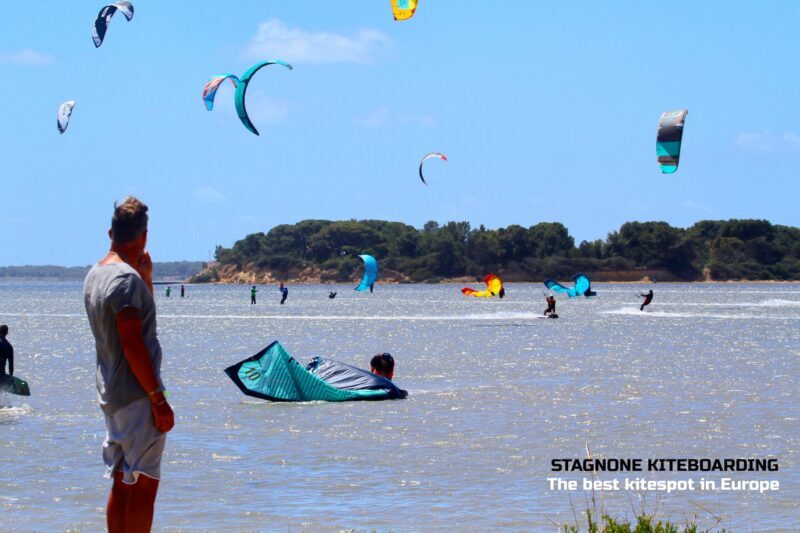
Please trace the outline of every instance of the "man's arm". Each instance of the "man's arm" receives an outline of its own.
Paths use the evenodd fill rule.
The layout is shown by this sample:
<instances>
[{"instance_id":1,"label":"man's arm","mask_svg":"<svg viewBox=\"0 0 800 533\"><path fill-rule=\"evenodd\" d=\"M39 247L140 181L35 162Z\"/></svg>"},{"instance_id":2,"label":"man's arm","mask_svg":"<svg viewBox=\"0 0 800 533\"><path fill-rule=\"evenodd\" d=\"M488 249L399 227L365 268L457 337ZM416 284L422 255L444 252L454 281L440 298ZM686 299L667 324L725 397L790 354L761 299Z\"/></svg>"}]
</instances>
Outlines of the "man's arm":
<instances>
[{"instance_id":1,"label":"man's arm","mask_svg":"<svg viewBox=\"0 0 800 533\"><path fill-rule=\"evenodd\" d=\"M13 377L14 371L14 352L13 347L10 343L8 344L9 348L9 354L8 358L9 362L9 375Z\"/></svg>"},{"instance_id":2,"label":"man's arm","mask_svg":"<svg viewBox=\"0 0 800 533\"><path fill-rule=\"evenodd\" d=\"M165 433L174 427L174 415L171 408L167 402L163 392L159 390L160 386L155 376L149 354L142 335L142 321L138 309L127 307L116 314L116 324L119 334L124 355L136 379L148 395L156 428Z\"/></svg>"}]
</instances>

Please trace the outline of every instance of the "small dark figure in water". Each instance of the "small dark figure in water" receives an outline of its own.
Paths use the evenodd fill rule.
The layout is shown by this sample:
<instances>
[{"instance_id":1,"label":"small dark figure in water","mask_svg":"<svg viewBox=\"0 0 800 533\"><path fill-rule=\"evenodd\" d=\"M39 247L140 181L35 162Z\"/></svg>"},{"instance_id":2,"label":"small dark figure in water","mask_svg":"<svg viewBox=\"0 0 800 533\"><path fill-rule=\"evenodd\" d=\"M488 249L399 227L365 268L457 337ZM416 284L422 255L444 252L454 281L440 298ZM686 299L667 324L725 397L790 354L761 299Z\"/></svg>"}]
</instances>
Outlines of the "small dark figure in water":
<instances>
[{"instance_id":1,"label":"small dark figure in water","mask_svg":"<svg viewBox=\"0 0 800 533\"><path fill-rule=\"evenodd\" d=\"M334 299L336 297L337 293L338 292L333 292L330 292L328 296L330 300L331 299Z\"/></svg>"},{"instance_id":2,"label":"small dark figure in water","mask_svg":"<svg viewBox=\"0 0 800 533\"><path fill-rule=\"evenodd\" d=\"M640 296L644 298L644 302L642 304L639 311L643 311L644 307L648 305L652 302L653 296L653 291L652 289L646 294L640 294Z\"/></svg>"},{"instance_id":3,"label":"small dark figure in water","mask_svg":"<svg viewBox=\"0 0 800 533\"><path fill-rule=\"evenodd\" d=\"M169 286L167 286L165 292L167 298L169 298L171 293L171 287Z\"/></svg>"},{"instance_id":4,"label":"small dark figure in water","mask_svg":"<svg viewBox=\"0 0 800 533\"><path fill-rule=\"evenodd\" d=\"M279 288L282 294L282 298L280 302L280 304L284 304L288 296L288 288L285 287L283 282L281 282Z\"/></svg>"},{"instance_id":5,"label":"small dark figure in water","mask_svg":"<svg viewBox=\"0 0 800 533\"><path fill-rule=\"evenodd\" d=\"M505 290L502 286L498 294L498 295L500 299L504 298L505 294Z\"/></svg>"},{"instance_id":6,"label":"small dark figure in water","mask_svg":"<svg viewBox=\"0 0 800 533\"><path fill-rule=\"evenodd\" d=\"M14 361L13 357L14 353L13 346L7 341L6 337L9 331L8 325L2 324L4 325L0 325L0 376L13 376L14 368ZM6 374L6 361L8 361L8 374Z\"/></svg>"},{"instance_id":7,"label":"small dark figure in water","mask_svg":"<svg viewBox=\"0 0 800 533\"><path fill-rule=\"evenodd\" d=\"M182 299L185 295L185 288L183 284L182 283L180 290L180 296Z\"/></svg>"},{"instance_id":8,"label":"small dark figure in water","mask_svg":"<svg viewBox=\"0 0 800 533\"><path fill-rule=\"evenodd\" d=\"M251 297L251 305L255 305L256 303L256 295L258 290L257 290L256 286L252 286L250 293Z\"/></svg>"},{"instance_id":9,"label":"small dark figure in water","mask_svg":"<svg viewBox=\"0 0 800 533\"><path fill-rule=\"evenodd\" d=\"M372 373L382 376L390 380L393 378L393 375L395 363L393 357L388 353L382 353L374 356L371 360L370 365Z\"/></svg>"},{"instance_id":10,"label":"small dark figure in water","mask_svg":"<svg viewBox=\"0 0 800 533\"><path fill-rule=\"evenodd\" d=\"M374 288L374 283L370 285L370 293L372 293Z\"/></svg>"},{"instance_id":11,"label":"small dark figure in water","mask_svg":"<svg viewBox=\"0 0 800 533\"><path fill-rule=\"evenodd\" d=\"M547 305L548 305L547 309L543 313L545 316L549 314L555 314L556 310L556 300L554 296L550 295L546 297Z\"/></svg>"}]
</instances>

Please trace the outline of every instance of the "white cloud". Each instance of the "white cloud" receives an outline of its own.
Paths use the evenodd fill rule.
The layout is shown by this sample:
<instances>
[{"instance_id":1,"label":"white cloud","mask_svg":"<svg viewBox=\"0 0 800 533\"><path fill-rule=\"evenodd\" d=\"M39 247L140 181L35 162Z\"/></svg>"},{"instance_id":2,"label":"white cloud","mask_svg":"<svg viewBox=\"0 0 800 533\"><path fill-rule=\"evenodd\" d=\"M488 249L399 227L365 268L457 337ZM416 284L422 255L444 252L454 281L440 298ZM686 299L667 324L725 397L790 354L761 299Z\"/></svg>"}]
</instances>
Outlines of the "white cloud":
<instances>
[{"instance_id":1,"label":"white cloud","mask_svg":"<svg viewBox=\"0 0 800 533\"><path fill-rule=\"evenodd\" d=\"M220 203L225 201L226 199L225 195L210 186L205 185L197 188L194 193L196 198L201 201L207 203Z\"/></svg>"},{"instance_id":2,"label":"white cloud","mask_svg":"<svg viewBox=\"0 0 800 533\"><path fill-rule=\"evenodd\" d=\"M690 199L686 199L682 204L683 207L688 209L702 212L709 215L715 215L715 213L712 209L707 206Z\"/></svg>"},{"instance_id":3,"label":"white cloud","mask_svg":"<svg viewBox=\"0 0 800 533\"><path fill-rule=\"evenodd\" d=\"M53 57L35 51L31 49L25 49L17 52L5 53L0 53L0 64L38 65L42 65L51 64L55 61Z\"/></svg>"},{"instance_id":4,"label":"white cloud","mask_svg":"<svg viewBox=\"0 0 800 533\"><path fill-rule=\"evenodd\" d=\"M389 124L410 125L426 128L436 126L436 121L431 115L425 114L403 113L400 114L392 112L388 107L381 107L376 109L371 113L363 117L354 118L353 123L357 126L369 128L375 128Z\"/></svg>"},{"instance_id":5,"label":"white cloud","mask_svg":"<svg viewBox=\"0 0 800 533\"><path fill-rule=\"evenodd\" d=\"M323 32L311 32L290 28L278 19L271 19L260 24L257 33L248 45L246 51L248 56L261 59L277 58L290 62L329 63L370 63L375 53L390 43L389 38L382 33L375 30L360 30L351 35Z\"/></svg>"},{"instance_id":6,"label":"white cloud","mask_svg":"<svg viewBox=\"0 0 800 533\"><path fill-rule=\"evenodd\" d=\"M778 135L766 130L759 132L750 132L740 133L736 139L736 144L741 148L752 151L764 153L773 153L781 151L800 151L800 135L793 132L787 132L782 135Z\"/></svg>"}]
</instances>

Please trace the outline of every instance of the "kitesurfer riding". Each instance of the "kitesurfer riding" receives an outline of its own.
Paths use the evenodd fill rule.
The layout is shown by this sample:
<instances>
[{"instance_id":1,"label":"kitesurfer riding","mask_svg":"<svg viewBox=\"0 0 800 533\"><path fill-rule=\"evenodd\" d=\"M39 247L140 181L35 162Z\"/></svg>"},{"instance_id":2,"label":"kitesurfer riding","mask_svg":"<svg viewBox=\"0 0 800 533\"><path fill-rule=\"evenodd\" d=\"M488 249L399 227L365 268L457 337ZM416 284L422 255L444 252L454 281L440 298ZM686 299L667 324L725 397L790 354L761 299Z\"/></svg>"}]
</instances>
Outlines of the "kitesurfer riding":
<instances>
[{"instance_id":1,"label":"kitesurfer riding","mask_svg":"<svg viewBox=\"0 0 800 533\"><path fill-rule=\"evenodd\" d=\"M393 357L388 353L374 355L370 362L371 372L391 380L393 377L394 367L395 363Z\"/></svg>"},{"instance_id":2,"label":"kitesurfer riding","mask_svg":"<svg viewBox=\"0 0 800 533\"><path fill-rule=\"evenodd\" d=\"M279 288L282 294L282 299L280 300L280 304L284 304L288 296L288 288L285 287L283 282L281 282Z\"/></svg>"},{"instance_id":3,"label":"kitesurfer riding","mask_svg":"<svg viewBox=\"0 0 800 533\"><path fill-rule=\"evenodd\" d=\"M546 310L542 313L546 316L550 314L555 314L556 312L556 300L554 296L553 295L549 295L546 297L546 301L548 306Z\"/></svg>"},{"instance_id":4,"label":"kitesurfer riding","mask_svg":"<svg viewBox=\"0 0 800 533\"><path fill-rule=\"evenodd\" d=\"M0 377L9 376L13 376L14 372L14 361L13 357L14 353L13 347L6 338L9 331L8 325L2 324L4 325L0 325ZM6 362L8 362L8 373L5 372Z\"/></svg>"},{"instance_id":5,"label":"kitesurfer riding","mask_svg":"<svg viewBox=\"0 0 800 533\"><path fill-rule=\"evenodd\" d=\"M644 298L644 300L640 308L640 311L643 311L644 307L648 305L652 302L653 296L653 291L652 289L646 294L640 294L640 296Z\"/></svg>"}]
</instances>

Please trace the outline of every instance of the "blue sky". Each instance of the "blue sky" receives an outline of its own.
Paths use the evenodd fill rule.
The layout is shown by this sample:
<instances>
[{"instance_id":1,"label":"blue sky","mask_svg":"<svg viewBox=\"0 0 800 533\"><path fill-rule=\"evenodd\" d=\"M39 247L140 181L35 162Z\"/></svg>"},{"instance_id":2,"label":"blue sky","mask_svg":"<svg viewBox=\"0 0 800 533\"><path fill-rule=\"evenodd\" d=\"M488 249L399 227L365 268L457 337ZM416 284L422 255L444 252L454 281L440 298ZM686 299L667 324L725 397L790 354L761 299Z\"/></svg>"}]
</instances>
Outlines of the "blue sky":
<instances>
[{"instance_id":1,"label":"blue sky","mask_svg":"<svg viewBox=\"0 0 800 533\"><path fill-rule=\"evenodd\" d=\"M150 247L155 260L206 259L217 243L227 246L247 234L308 218L397 220L420 227L426 220L465 220L490 227L562 221L577 240L603 238L626 220L663 220L681 227L702 219L765 218L779 224L800 225L797 178L800 161L800 76L796 56L800 1L692 0L658 1L423 0L412 21L393 22L389 0L135 1L136 15L130 23L117 14L100 49L93 47L90 28L102 2L46 1L4 3L0 20L0 68L4 73L0 165L2 188L0 264L90 264L105 252L112 203L132 193L151 206ZM201 92L208 77L221 71L241 74L259 59L289 60L294 71L271 67L256 74L248 90L248 108L261 137L248 133L235 116L231 86L221 88L211 114L203 106ZM655 131L662 111L689 108L680 169L676 175L662 176L655 161ZM54 121L59 103L69 98L78 101L67 133L59 135ZM449 162L429 161L426 188L416 175L419 158L429 151L445 152Z\"/></svg>"}]
</instances>

